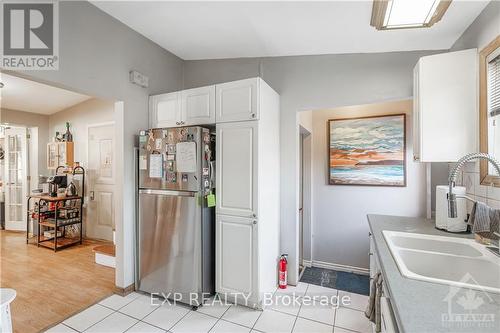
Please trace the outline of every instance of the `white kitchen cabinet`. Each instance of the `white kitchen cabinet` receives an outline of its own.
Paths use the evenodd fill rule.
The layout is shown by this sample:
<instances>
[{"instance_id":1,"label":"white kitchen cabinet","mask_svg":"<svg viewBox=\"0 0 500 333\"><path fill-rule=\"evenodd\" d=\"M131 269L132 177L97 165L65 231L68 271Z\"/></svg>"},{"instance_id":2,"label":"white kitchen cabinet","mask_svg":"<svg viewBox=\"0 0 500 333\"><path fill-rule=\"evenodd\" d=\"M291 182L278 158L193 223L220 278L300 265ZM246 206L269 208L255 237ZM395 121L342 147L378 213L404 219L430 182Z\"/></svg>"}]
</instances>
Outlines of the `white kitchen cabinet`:
<instances>
[{"instance_id":1,"label":"white kitchen cabinet","mask_svg":"<svg viewBox=\"0 0 500 333\"><path fill-rule=\"evenodd\" d=\"M381 310L380 308L381 320L381 333L395 333L399 332L396 319L393 312L389 297L383 296L380 298L380 302ZM384 288L383 293L386 293L386 288Z\"/></svg>"},{"instance_id":2,"label":"white kitchen cabinet","mask_svg":"<svg viewBox=\"0 0 500 333\"><path fill-rule=\"evenodd\" d=\"M217 125L216 140L217 141L216 148L217 184L216 188L217 192L217 213L220 214L237 216L251 218L257 217L258 201L257 203L258 179L257 167L258 145L258 122L253 122L226 123Z\"/></svg>"},{"instance_id":3,"label":"white kitchen cabinet","mask_svg":"<svg viewBox=\"0 0 500 333\"><path fill-rule=\"evenodd\" d=\"M476 48L462 51L445 53L427 56L420 58L414 70L413 148L415 160L423 162L455 162L461 157L469 153L478 151L478 56Z\"/></svg>"},{"instance_id":4,"label":"white kitchen cabinet","mask_svg":"<svg viewBox=\"0 0 500 333\"><path fill-rule=\"evenodd\" d=\"M209 86L191 89L170 93L150 96L150 128L173 127L203 125L215 123L215 86Z\"/></svg>"},{"instance_id":5,"label":"white kitchen cabinet","mask_svg":"<svg viewBox=\"0 0 500 333\"><path fill-rule=\"evenodd\" d=\"M174 92L163 94L150 96L149 101L150 124L150 128L173 127L179 126L179 119L181 118L181 114L179 92Z\"/></svg>"},{"instance_id":6,"label":"white kitchen cabinet","mask_svg":"<svg viewBox=\"0 0 500 333\"><path fill-rule=\"evenodd\" d=\"M219 84L216 85L216 123L252 120L259 120L260 107L259 95L260 91L260 83L263 82L260 78L253 78Z\"/></svg>"},{"instance_id":7,"label":"white kitchen cabinet","mask_svg":"<svg viewBox=\"0 0 500 333\"><path fill-rule=\"evenodd\" d=\"M215 124L215 86L211 86L202 87L182 91L180 95L181 97L181 121L183 126L188 126L210 124Z\"/></svg>"},{"instance_id":8,"label":"white kitchen cabinet","mask_svg":"<svg viewBox=\"0 0 500 333\"><path fill-rule=\"evenodd\" d=\"M219 293L243 293L247 296L258 292L257 279L257 258L258 254L257 233L257 220L253 219L222 215L217 215L216 224L216 244L218 244L216 251L216 288Z\"/></svg>"},{"instance_id":9,"label":"white kitchen cabinet","mask_svg":"<svg viewBox=\"0 0 500 333\"><path fill-rule=\"evenodd\" d=\"M381 330L382 333L395 333L399 332L396 318L393 311L390 300L390 295L385 281L383 281L382 286L382 295L380 301ZM378 254L375 245L374 238L371 232L369 234L370 250L369 254L370 266L370 293L371 291L372 280L377 273L381 272L381 268L378 259ZM375 332L375 326L372 322L372 331Z\"/></svg>"},{"instance_id":10,"label":"white kitchen cabinet","mask_svg":"<svg viewBox=\"0 0 500 333\"><path fill-rule=\"evenodd\" d=\"M277 265L279 257L280 201L280 152L279 95L262 80L259 78L253 79L259 89L256 93L260 96L256 108L262 111L258 120L249 120L237 122L221 122L216 124L216 212L217 216L216 261L216 292L223 294L229 292L251 293L248 305L243 298L229 300L245 305L260 308L265 293L274 291L277 286ZM248 84L249 80L242 80L242 85L232 81L231 86L238 87Z\"/></svg>"}]
</instances>

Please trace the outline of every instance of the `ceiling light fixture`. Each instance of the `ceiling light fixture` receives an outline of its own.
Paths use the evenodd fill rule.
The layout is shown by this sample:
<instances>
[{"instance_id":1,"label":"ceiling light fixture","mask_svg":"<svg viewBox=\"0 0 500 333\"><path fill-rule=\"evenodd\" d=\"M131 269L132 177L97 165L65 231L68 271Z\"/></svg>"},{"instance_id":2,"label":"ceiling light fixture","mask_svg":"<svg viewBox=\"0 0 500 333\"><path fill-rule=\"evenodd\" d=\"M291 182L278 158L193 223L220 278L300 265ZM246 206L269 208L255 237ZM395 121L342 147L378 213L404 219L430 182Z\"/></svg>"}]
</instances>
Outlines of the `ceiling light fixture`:
<instances>
[{"instance_id":1,"label":"ceiling light fixture","mask_svg":"<svg viewBox=\"0 0 500 333\"><path fill-rule=\"evenodd\" d=\"M372 15L370 24L378 30L402 29L409 28L419 28L430 27L441 19L453 0L373 0Z\"/></svg>"}]
</instances>

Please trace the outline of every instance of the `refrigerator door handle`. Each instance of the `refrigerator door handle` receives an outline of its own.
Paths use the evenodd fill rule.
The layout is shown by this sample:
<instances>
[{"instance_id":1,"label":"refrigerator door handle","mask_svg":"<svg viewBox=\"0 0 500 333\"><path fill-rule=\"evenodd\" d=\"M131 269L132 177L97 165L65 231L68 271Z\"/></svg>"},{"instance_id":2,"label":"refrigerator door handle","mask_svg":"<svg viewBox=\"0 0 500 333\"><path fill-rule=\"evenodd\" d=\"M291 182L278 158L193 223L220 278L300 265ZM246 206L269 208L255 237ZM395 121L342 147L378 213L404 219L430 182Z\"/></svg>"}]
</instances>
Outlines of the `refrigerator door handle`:
<instances>
[{"instance_id":1,"label":"refrigerator door handle","mask_svg":"<svg viewBox=\"0 0 500 333\"><path fill-rule=\"evenodd\" d=\"M210 161L209 164L209 170L210 176L209 174L210 184L210 188L212 188L212 190L215 186L215 161Z\"/></svg>"},{"instance_id":2,"label":"refrigerator door handle","mask_svg":"<svg viewBox=\"0 0 500 333\"><path fill-rule=\"evenodd\" d=\"M150 189L140 189L139 192L141 194L163 195L168 196L177 196L194 197L197 192L181 191L164 190Z\"/></svg>"}]
</instances>

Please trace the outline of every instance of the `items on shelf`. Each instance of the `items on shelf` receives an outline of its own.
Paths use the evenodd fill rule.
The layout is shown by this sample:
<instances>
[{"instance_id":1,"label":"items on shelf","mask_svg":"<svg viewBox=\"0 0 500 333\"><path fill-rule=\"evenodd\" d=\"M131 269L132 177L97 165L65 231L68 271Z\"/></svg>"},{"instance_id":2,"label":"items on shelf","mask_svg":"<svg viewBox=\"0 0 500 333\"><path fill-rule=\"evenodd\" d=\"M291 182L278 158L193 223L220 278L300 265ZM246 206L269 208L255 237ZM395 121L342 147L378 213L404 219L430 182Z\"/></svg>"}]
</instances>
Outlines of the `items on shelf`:
<instances>
[{"instance_id":1,"label":"items on shelf","mask_svg":"<svg viewBox=\"0 0 500 333\"><path fill-rule=\"evenodd\" d=\"M64 166L57 167L55 176L65 180L59 183L65 182L68 173L82 176L81 196L78 192L74 183L70 183L75 187L71 190L72 196L67 196L63 187L55 191L63 193L57 193L55 197L50 195L38 194L33 194L29 196L27 206L30 207L30 200L34 199L38 201L34 203L32 210L27 214L27 228L26 241L28 244L30 237L30 218L34 223L33 230L37 229L36 236L36 245L50 248L57 251L63 248L82 243L83 237L83 226L82 215L84 197L85 171L81 166L77 165L71 169Z\"/></svg>"},{"instance_id":2,"label":"items on shelf","mask_svg":"<svg viewBox=\"0 0 500 333\"><path fill-rule=\"evenodd\" d=\"M71 134L69 127L70 129L70 123L68 122L66 122L66 132L63 136L63 141L67 142L71 142L73 141L73 137L72 132Z\"/></svg>"}]
</instances>

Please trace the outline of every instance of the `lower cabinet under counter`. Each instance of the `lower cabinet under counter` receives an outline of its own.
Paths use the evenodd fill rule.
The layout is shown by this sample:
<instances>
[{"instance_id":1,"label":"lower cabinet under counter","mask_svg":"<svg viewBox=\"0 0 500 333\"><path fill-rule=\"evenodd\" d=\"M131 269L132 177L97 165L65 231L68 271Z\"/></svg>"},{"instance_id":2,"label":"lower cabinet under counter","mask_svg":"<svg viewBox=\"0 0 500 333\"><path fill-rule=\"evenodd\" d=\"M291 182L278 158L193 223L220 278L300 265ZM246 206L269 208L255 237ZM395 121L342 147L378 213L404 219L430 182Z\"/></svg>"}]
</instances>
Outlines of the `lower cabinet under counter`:
<instances>
[{"instance_id":1,"label":"lower cabinet under counter","mask_svg":"<svg viewBox=\"0 0 500 333\"><path fill-rule=\"evenodd\" d=\"M393 311L391 306L390 295L386 284L383 279L382 288L382 295L380 301L381 328L381 332L386 333L395 333L399 332L397 322ZM381 273L383 277L383 275L380 266L378 256L373 239L373 235L369 232L370 250L369 254L370 258L370 293L372 281L374 277L377 273ZM372 323L372 331L375 333L376 329L375 324Z\"/></svg>"}]
</instances>

